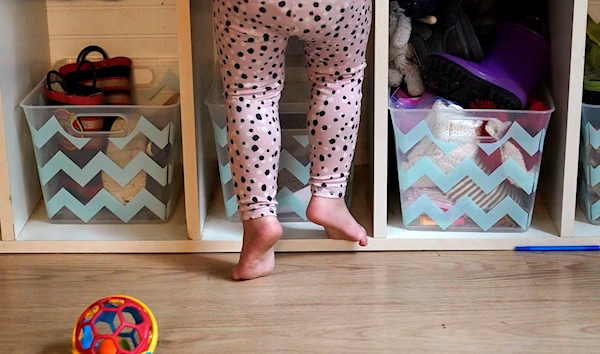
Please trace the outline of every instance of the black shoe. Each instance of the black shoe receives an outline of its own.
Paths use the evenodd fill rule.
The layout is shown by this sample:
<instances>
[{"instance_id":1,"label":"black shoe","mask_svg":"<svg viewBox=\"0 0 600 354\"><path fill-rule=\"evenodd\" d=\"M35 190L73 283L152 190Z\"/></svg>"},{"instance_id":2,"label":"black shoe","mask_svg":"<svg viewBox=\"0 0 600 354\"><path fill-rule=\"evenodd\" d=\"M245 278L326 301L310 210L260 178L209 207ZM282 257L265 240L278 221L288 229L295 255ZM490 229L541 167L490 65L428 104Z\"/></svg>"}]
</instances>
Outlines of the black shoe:
<instances>
[{"instance_id":1,"label":"black shoe","mask_svg":"<svg viewBox=\"0 0 600 354\"><path fill-rule=\"evenodd\" d=\"M428 59L423 68L422 74L424 83L431 91L438 95L456 103L466 109L473 108L477 102L489 102L494 105L486 108L514 110L522 109L522 103L517 95L503 88L493 84L478 76L470 72L460 65L445 57L435 55L431 55Z\"/></svg>"},{"instance_id":2,"label":"black shoe","mask_svg":"<svg viewBox=\"0 0 600 354\"><path fill-rule=\"evenodd\" d=\"M411 46L420 65L422 66L431 54L448 54L474 62L478 62L484 59L484 54L476 34L470 20L463 10L461 6L460 0L443 0L438 2L434 15L437 19L437 24L430 25L414 21L410 41Z\"/></svg>"}]
</instances>

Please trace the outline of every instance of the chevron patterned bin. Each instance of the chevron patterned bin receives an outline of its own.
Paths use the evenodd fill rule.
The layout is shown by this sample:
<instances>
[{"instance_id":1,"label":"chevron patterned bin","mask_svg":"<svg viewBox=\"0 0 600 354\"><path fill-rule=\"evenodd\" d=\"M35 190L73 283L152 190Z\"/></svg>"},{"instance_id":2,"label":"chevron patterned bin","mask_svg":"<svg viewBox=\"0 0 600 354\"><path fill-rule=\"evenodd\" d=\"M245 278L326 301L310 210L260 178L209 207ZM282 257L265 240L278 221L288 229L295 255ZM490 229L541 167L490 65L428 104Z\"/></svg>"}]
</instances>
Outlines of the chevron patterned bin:
<instances>
[{"instance_id":1,"label":"chevron patterned bin","mask_svg":"<svg viewBox=\"0 0 600 354\"><path fill-rule=\"evenodd\" d=\"M424 106L417 108L402 108L398 100L390 99L390 111L394 130L403 223L407 229L434 231L469 231L524 232L530 227L534 206L544 140L548 123L555 106L546 88L534 94L538 102L528 110L516 111L481 109L477 110L463 109L447 101L433 98Z\"/></svg>"},{"instance_id":2,"label":"chevron patterned bin","mask_svg":"<svg viewBox=\"0 0 600 354\"><path fill-rule=\"evenodd\" d=\"M306 116L309 109L310 99L310 84L306 81L302 81L304 67L297 68L291 67L286 73L287 80L279 104L282 144L278 182L278 193L276 197L278 202L278 216L281 222L300 222L307 221L306 210L311 197L311 192L308 184L310 175L309 142L306 126ZM219 167L220 179L227 217L233 221L238 221L237 202L232 180L227 147L226 124L226 112L223 102L221 81L217 78L206 100L210 113L215 136ZM352 178L348 183L348 191L346 195L346 203L350 204L352 185Z\"/></svg>"},{"instance_id":3,"label":"chevron patterned bin","mask_svg":"<svg viewBox=\"0 0 600 354\"><path fill-rule=\"evenodd\" d=\"M178 200L182 185L180 117L178 94L174 88L178 80L170 70L166 75L172 83L170 91L164 81L158 86L134 91L136 105L118 106L47 106L44 95L45 79L20 103L25 112L31 133L42 191L47 213L50 220L57 223L152 223L168 221ZM79 117L108 117L115 120L110 131L81 133L73 128L73 122Z\"/></svg>"},{"instance_id":4,"label":"chevron patterned bin","mask_svg":"<svg viewBox=\"0 0 600 354\"><path fill-rule=\"evenodd\" d=\"M579 185L578 197L581 207L584 211L589 222L596 225L600 225L600 105L583 104L582 109L580 162L579 179Z\"/></svg>"}]
</instances>

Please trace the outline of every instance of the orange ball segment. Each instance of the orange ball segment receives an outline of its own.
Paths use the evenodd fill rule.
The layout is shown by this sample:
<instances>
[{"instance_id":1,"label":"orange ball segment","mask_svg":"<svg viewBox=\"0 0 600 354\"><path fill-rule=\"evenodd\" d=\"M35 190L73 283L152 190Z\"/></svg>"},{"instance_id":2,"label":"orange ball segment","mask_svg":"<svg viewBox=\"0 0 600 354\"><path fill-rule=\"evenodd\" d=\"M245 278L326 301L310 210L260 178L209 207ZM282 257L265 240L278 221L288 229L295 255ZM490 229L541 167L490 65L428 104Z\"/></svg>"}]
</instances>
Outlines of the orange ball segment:
<instances>
[{"instance_id":1,"label":"orange ball segment","mask_svg":"<svg viewBox=\"0 0 600 354\"><path fill-rule=\"evenodd\" d=\"M118 350L116 345L112 339L105 339L99 346L97 350L97 354L117 354Z\"/></svg>"}]
</instances>

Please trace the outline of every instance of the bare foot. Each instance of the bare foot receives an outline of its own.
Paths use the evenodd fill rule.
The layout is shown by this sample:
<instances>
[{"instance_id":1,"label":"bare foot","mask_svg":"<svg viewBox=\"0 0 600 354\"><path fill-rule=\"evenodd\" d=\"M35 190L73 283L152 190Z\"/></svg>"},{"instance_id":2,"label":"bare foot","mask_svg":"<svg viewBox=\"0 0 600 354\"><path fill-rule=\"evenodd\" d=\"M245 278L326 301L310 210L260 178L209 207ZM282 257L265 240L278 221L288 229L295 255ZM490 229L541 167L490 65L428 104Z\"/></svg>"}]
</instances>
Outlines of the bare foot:
<instances>
[{"instance_id":1,"label":"bare foot","mask_svg":"<svg viewBox=\"0 0 600 354\"><path fill-rule=\"evenodd\" d=\"M238 264L232 271L232 278L235 280L248 280L266 276L273 272L275 264L274 244L282 237L283 230L279 222L276 217L265 217L243 222L244 233L243 240L243 245Z\"/></svg>"},{"instance_id":2,"label":"bare foot","mask_svg":"<svg viewBox=\"0 0 600 354\"><path fill-rule=\"evenodd\" d=\"M316 224L320 225L324 227L327 235L330 239L351 241L352 242L357 242L362 246L368 245L368 237L366 231L354 218L349 211L347 207L344 199L332 199L313 196L311 200L306 213L309 220Z\"/></svg>"}]
</instances>

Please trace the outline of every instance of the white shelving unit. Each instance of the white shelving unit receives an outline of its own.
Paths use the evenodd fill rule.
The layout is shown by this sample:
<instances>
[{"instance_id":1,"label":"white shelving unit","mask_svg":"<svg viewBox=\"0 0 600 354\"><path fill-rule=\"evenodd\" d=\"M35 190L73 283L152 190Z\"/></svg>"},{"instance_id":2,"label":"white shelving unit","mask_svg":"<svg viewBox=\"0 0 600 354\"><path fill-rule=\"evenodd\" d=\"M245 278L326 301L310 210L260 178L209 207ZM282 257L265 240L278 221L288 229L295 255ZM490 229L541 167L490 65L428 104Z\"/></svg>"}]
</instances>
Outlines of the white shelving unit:
<instances>
[{"instance_id":1,"label":"white shelving unit","mask_svg":"<svg viewBox=\"0 0 600 354\"><path fill-rule=\"evenodd\" d=\"M213 81L214 56L211 2L183 0L124 0L118 1L5 0L0 3L0 133L0 253L189 252L238 252L241 245L241 225L226 219L220 192L212 126L204 101ZM179 62L183 141L185 189L172 220L160 225L58 225L49 223L44 210L27 124L18 103L43 76L54 60L76 56L80 49L90 44L98 44L110 52L137 58L171 58ZM577 171L586 21L589 3L585 0L560 1L550 0L549 30L552 44L552 69L548 79L556 107L547 135L537 201L531 229L524 233L473 233L408 231L402 225L398 195L388 189L388 121L387 102L388 0L375 0L374 30L370 46L369 69L365 86L364 116L361 131L364 143L359 146L353 196L352 211L373 236L367 248L326 239L321 229L308 223L287 223L285 237L277 246L279 251L469 250L511 249L517 245L548 245L600 243L600 228L587 224L576 210ZM590 13L600 15L600 1L590 2Z\"/></svg>"},{"instance_id":2,"label":"white shelving unit","mask_svg":"<svg viewBox=\"0 0 600 354\"><path fill-rule=\"evenodd\" d=\"M18 1L8 0L0 3L0 73L0 87L4 93L0 102L2 122L0 161L3 173L0 177L0 195L6 195L0 214L5 216L0 222L3 231L0 252L58 252L62 250L78 251L80 245L97 242L111 242L111 246L97 251L127 248L120 243L137 241L154 242L184 241L199 237L198 214L198 199L194 195L186 204L183 193L174 215L168 223L159 225L70 225L50 223L46 215L41 193L29 130L23 111L19 106L20 101L45 75L53 63L66 58L74 58L80 50L91 44L98 45L112 55L129 56L134 62L152 59L177 63L180 71L182 123L187 196L197 190L197 173L195 169L195 135L193 81L190 75L181 75L192 71L192 62L189 2L173 0L131 0L110 2L89 0L75 1L47 0Z\"/></svg>"}]
</instances>

